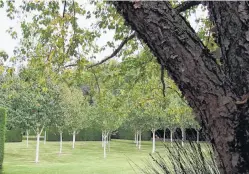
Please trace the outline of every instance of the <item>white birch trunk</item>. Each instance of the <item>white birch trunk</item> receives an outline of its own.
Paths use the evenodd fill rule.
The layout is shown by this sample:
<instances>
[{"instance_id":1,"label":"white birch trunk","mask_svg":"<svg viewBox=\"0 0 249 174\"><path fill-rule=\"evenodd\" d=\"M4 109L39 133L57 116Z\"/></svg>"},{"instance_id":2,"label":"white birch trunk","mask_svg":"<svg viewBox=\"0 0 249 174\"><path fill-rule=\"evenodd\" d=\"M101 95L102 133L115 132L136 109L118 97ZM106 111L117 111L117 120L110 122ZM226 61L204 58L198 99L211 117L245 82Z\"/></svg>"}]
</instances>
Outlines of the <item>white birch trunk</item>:
<instances>
[{"instance_id":1,"label":"white birch trunk","mask_svg":"<svg viewBox=\"0 0 249 174\"><path fill-rule=\"evenodd\" d=\"M108 137L108 149L110 153L110 145L111 141L110 143L111 138L110 134L106 137Z\"/></svg>"},{"instance_id":2,"label":"white birch trunk","mask_svg":"<svg viewBox=\"0 0 249 174\"><path fill-rule=\"evenodd\" d=\"M197 131L197 143L199 143L199 130L195 130Z\"/></svg>"},{"instance_id":3,"label":"white birch trunk","mask_svg":"<svg viewBox=\"0 0 249 174\"><path fill-rule=\"evenodd\" d=\"M136 131L136 147L138 147L139 141L139 133L140 132Z\"/></svg>"},{"instance_id":4,"label":"white birch trunk","mask_svg":"<svg viewBox=\"0 0 249 174\"><path fill-rule=\"evenodd\" d=\"M173 147L173 130L170 130L170 135L171 147Z\"/></svg>"},{"instance_id":5,"label":"white birch trunk","mask_svg":"<svg viewBox=\"0 0 249 174\"><path fill-rule=\"evenodd\" d=\"M107 139L107 135L108 134L104 133L104 158L106 158L106 147L107 141L106 143Z\"/></svg>"},{"instance_id":6,"label":"white birch trunk","mask_svg":"<svg viewBox=\"0 0 249 174\"><path fill-rule=\"evenodd\" d=\"M105 135L107 136L106 139L106 144L110 143L107 141L109 140L108 137L108 133Z\"/></svg>"},{"instance_id":7,"label":"white birch trunk","mask_svg":"<svg viewBox=\"0 0 249 174\"><path fill-rule=\"evenodd\" d=\"M135 134L134 139L134 143L138 142L137 141L137 134L135 130L135 133L134 136Z\"/></svg>"},{"instance_id":8,"label":"white birch trunk","mask_svg":"<svg viewBox=\"0 0 249 174\"><path fill-rule=\"evenodd\" d=\"M62 137L63 139L62 135L63 137L62 132L60 132L60 149L59 154L63 153L62 152Z\"/></svg>"},{"instance_id":9,"label":"white birch trunk","mask_svg":"<svg viewBox=\"0 0 249 174\"><path fill-rule=\"evenodd\" d=\"M140 130L139 132L139 146L138 148L140 151L141 147L141 134L142 134Z\"/></svg>"},{"instance_id":10,"label":"white birch trunk","mask_svg":"<svg viewBox=\"0 0 249 174\"><path fill-rule=\"evenodd\" d=\"M72 147L74 150L75 146L75 140L76 132L74 130L73 135L73 142Z\"/></svg>"},{"instance_id":11,"label":"white birch trunk","mask_svg":"<svg viewBox=\"0 0 249 174\"><path fill-rule=\"evenodd\" d=\"M46 129L44 132L44 144L46 144Z\"/></svg>"},{"instance_id":12,"label":"white birch trunk","mask_svg":"<svg viewBox=\"0 0 249 174\"><path fill-rule=\"evenodd\" d=\"M29 146L29 130L26 130L26 145L28 149Z\"/></svg>"},{"instance_id":13,"label":"white birch trunk","mask_svg":"<svg viewBox=\"0 0 249 174\"><path fill-rule=\"evenodd\" d=\"M104 134L102 130L102 147L104 147Z\"/></svg>"},{"instance_id":14,"label":"white birch trunk","mask_svg":"<svg viewBox=\"0 0 249 174\"><path fill-rule=\"evenodd\" d=\"M40 137L40 133L37 133L37 138L36 151L36 155L35 162L38 163L39 161L39 151Z\"/></svg>"},{"instance_id":15,"label":"white birch trunk","mask_svg":"<svg viewBox=\"0 0 249 174\"><path fill-rule=\"evenodd\" d=\"M152 153L154 153L156 149L155 144L155 129L152 129L153 136L153 140Z\"/></svg>"},{"instance_id":16,"label":"white birch trunk","mask_svg":"<svg viewBox=\"0 0 249 174\"><path fill-rule=\"evenodd\" d=\"M185 129L183 128L181 128L182 136L182 146L184 146L185 136Z\"/></svg>"},{"instance_id":17,"label":"white birch trunk","mask_svg":"<svg viewBox=\"0 0 249 174\"><path fill-rule=\"evenodd\" d=\"M164 129L163 142L165 142L166 132L166 128L164 128Z\"/></svg>"}]
</instances>

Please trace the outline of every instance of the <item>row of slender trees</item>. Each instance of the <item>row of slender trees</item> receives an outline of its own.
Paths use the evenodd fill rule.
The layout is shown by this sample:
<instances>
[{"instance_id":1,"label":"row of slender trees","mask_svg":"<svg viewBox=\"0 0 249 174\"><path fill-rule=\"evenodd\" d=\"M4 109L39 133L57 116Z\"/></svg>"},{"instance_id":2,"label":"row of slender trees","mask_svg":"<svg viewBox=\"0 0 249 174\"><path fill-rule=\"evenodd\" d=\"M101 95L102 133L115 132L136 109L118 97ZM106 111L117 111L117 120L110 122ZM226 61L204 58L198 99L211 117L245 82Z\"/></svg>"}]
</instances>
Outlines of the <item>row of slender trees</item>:
<instances>
[{"instance_id":1,"label":"row of slender trees","mask_svg":"<svg viewBox=\"0 0 249 174\"><path fill-rule=\"evenodd\" d=\"M46 136L45 129L54 128L60 135L60 147L59 152L62 153L62 146L63 132L66 131L72 134L73 148L75 147L75 137L81 129L86 129L90 127L97 127L102 130L102 137L104 152L104 157L106 157L106 145L113 131L115 131L121 126L133 131L135 134L139 150L141 147L141 134L145 131L151 130L153 137L153 145L152 152L155 153L155 132L159 129L170 129L171 133L171 143L174 130L179 126L182 130L184 141L184 129L191 128L200 129L196 121L195 121L190 107L187 105L172 81L165 76L165 81L168 87L164 97L162 93L161 82L155 75L161 72L153 69L158 65L152 61L148 67L152 70L147 70L143 73L147 76L142 77L134 84L127 83L128 78L129 74L122 75L123 71L117 71L115 75L110 78L110 69L117 66L125 66L124 64L115 62L99 67L99 72L94 74L86 72L79 74L74 70L70 70L71 83L63 79L65 74L57 75L48 67L44 65L44 72L42 76L35 66L30 63L17 74L12 74L6 73L1 76L1 104L7 108L9 113L7 125L9 129L17 127L27 132L27 147L29 131L33 130L37 136L36 157L35 161L39 162L39 151L40 137L42 133ZM150 56L146 50L139 55L146 59ZM98 76L99 80L95 81L95 76ZM138 57L132 57L133 61ZM153 90L153 96L149 95Z\"/></svg>"},{"instance_id":2,"label":"row of slender trees","mask_svg":"<svg viewBox=\"0 0 249 174\"><path fill-rule=\"evenodd\" d=\"M62 14L59 2L52 2L28 2L19 6L10 2L5 3L7 9L7 14L10 19L19 19L19 15L23 15L20 19L20 28L22 32L18 34L12 26L8 31L13 38L19 40L20 44L15 48L14 53L8 60L13 63L15 67L2 67L1 76L1 105L8 108L8 128L20 127L25 131L34 130L37 137L36 162L39 162L39 137L46 128L55 127L59 133L61 140L65 129L73 134L73 148L75 141L75 137L79 130L91 127L99 127L102 131L104 153L106 157L106 145L112 131L117 130L122 124L134 132L141 148L141 132L148 130L152 131L153 137L153 145L152 152L155 152L155 130L169 128L171 132L171 140L174 128L181 127L184 136L184 129L190 127L199 129L198 125L193 118L193 113L181 93L173 82L156 62L154 57L146 46L134 39L134 34L127 38L130 29L123 24L123 20L112 6L99 2L90 2L96 7L88 11L75 1L66 2ZM105 58L100 64L93 59L102 54L103 50L116 48L119 42L121 43L113 53ZM97 45L98 41L103 34L115 30L114 40L105 39L105 46ZM79 19L89 20L95 15L95 20L90 27L80 25ZM102 63L115 56L119 57L119 61L113 60L107 63ZM1 53L2 58L7 59L6 54ZM62 140L60 142L60 152L62 152ZM36 11L32 15L30 11Z\"/></svg>"}]
</instances>

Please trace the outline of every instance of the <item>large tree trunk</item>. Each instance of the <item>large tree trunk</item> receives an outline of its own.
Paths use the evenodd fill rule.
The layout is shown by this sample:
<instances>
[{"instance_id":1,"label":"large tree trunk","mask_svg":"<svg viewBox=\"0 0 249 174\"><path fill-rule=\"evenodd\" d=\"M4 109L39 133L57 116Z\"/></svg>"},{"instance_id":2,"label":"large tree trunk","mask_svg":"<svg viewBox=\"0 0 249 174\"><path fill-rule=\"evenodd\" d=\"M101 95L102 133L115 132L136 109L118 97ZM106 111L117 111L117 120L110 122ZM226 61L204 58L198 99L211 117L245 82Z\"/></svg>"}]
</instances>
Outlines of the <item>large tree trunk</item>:
<instances>
[{"instance_id":1,"label":"large tree trunk","mask_svg":"<svg viewBox=\"0 0 249 174\"><path fill-rule=\"evenodd\" d=\"M176 10L172 8L169 2L163 1L143 2L145 1L126 2L113 2L117 9L124 17L127 23L131 25L141 39L146 43L157 58L160 64L166 68L169 74L176 83L195 112L198 120L202 126L208 133L211 142L216 151L218 158L219 169L221 173L249 173L249 125L249 106L248 104L249 82L249 8L248 2L208 2L210 14L214 17L215 24L218 28L220 45L222 49L222 60L224 60L223 66L218 65L215 58L203 44L195 32L180 14Z\"/></svg>"}]
</instances>

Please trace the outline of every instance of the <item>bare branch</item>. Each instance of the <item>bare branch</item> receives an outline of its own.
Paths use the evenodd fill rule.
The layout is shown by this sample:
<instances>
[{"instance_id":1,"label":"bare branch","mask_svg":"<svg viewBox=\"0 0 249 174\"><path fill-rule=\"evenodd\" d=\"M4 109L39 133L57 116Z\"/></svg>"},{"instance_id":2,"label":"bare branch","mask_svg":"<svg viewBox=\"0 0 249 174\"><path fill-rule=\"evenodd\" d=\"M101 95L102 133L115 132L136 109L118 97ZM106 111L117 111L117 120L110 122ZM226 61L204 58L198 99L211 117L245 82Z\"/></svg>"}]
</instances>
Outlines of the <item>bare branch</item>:
<instances>
[{"instance_id":1,"label":"bare branch","mask_svg":"<svg viewBox=\"0 0 249 174\"><path fill-rule=\"evenodd\" d=\"M132 33L132 34L124 39L118 47L118 48L115 49L113 53L102 60L100 62L87 66L87 68L91 68L99 65L116 56L123 47L128 41L133 39L135 36L135 32ZM65 64L64 68L70 67L77 66L77 63L72 64L66 65Z\"/></svg>"},{"instance_id":2,"label":"bare branch","mask_svg":"<svg viewBox=\"0 0 249 174\"><path fill-rule=\"evenodd\" d=\"M95 64L93 64L87 67L87 68L91 68L101 64L112 58L118 54L119 52L127 42L135 37L135 32L133 33L129 36L124 39L118 47L119 48L115 49L113 53L105 58L99 62Z\"/></svg>"},{"instance_id":3,"label":"bare branch","mask_svg":"<svg viewBox=\"0 0 249 174\"><path fill-rule=\"evenodd\" d=\"M63 15L63 19L65 14L66 8L66 4L67 4L66 0L64 2Z\"/></svg>"},{"instance_id":4,"label":"bare branch","mask_svg":"<svg viewBox=\"0 0 249 174\"><path fill-rule=\"evenodd\" d=\"M180 13L189 9L194 6L198 5L202 2L200 1L186 1L182 3L175 8L178 13Z\"/></svg>"}]
</instances>

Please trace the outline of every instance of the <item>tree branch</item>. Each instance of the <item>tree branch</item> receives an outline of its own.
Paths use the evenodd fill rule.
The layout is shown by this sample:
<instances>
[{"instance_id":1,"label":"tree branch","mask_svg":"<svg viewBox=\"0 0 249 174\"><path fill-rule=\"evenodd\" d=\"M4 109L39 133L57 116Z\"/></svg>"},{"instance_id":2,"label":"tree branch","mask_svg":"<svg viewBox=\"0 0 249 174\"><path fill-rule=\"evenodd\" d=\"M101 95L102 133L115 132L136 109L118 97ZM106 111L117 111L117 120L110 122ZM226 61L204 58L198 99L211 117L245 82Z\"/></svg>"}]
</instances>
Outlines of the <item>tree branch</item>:
<instances>
[{"instance_id":1,"label":"tree branch","mask_svg":"<svg viewBox=\"0 0 249 174\"><path fill-rule=\"evenodd\" d=\"M133 39L135 36L135 32L132 33L132 34L124 39L118 47L118 48L115 49L113 53L105 58L99 62L95 64L93 64L87 67L87 68L91 68L99 65L116 56L123 47L128 41Z\"/></svg>"},{"instance_id":2,"label":"tree branch","mask_svg":"<svg viewBox=\"0 0 249 174\"><path fill-rule=\"evenodd\" d=\"M73 64L65 65L64 68L77 66L77 63L75 63Z\"/></svg>"},{"instance_id":3,"label":"tree branch","mask_svg":"<svg viewBox=\"0 0 249 174\"><path fill-rule=\"evenodd\" d=\"M127 42L131 40L136 36L135 32L133 32L130 36L126 37L121 43L114 51L113 53L102 60L100 62L87 66L87 68L91 68L99 65L102 64L112 58L116 56ZM77 66L77 63L72 64L66 65L65 64L64 68L70 67Z\"/></svg>"},{"instance_id":4,"label":"tree branch","mask_svg":"<svg viewBox=\"0 0 249 174\"><path fill-rule=\"evenodd\" d=\"M66 0L64 2L63 15L63 19L66 11L66 4L67 4Z\"/></svg>"},{"instance_id":5,"label":"tree branch","mask_svg":"<svg viewBox=\"0 0 249 174\"><path fill-rule=\"evenodd\" d=\"M202 1L186 1L182 3L175 8L178 14L179 13L180 13L189 9L194 6L196 6L202 3L200 2Z\"/></svg>"}]
</instances>

